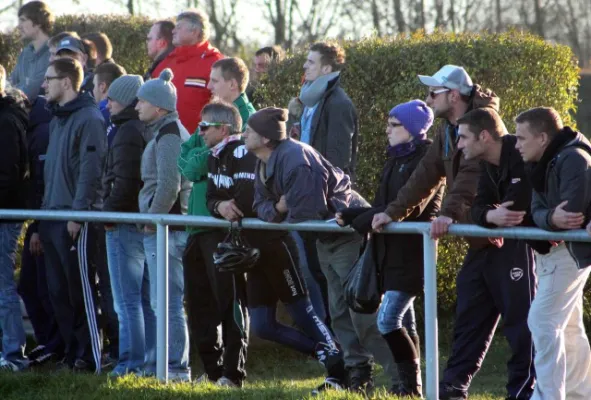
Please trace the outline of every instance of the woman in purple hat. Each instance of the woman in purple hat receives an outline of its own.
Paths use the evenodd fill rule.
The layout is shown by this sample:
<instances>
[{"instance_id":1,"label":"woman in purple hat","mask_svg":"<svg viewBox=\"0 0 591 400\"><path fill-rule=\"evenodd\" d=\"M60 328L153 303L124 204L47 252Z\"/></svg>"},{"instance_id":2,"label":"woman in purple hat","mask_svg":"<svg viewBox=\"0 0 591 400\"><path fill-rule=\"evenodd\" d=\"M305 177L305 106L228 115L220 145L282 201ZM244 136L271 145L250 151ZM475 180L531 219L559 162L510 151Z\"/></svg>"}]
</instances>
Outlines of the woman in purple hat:
<instances>
[{"instance_id":1,"label":"woman in purple hat","mask_svg":"<svg viewBox=\"0 0 591 400\"><path fill-rule=\"evenodd\" d=\"M423 260L422 237L418 235L398 235L374 234L375 257L381 281L381 288L384 294L377 318L378 328L391 350L399 372L400 386L391 388L391 393L400 396L422 396L420 364L420 343L417 331L413 304L415 297L423 291ZM350 225L363 235L371 231L372 220L374 215L385 210L388 204L396 198L398 192L405 184L422 158L429 149L431 142L427 137L427 133L433 122L433 112L423 101L414 100L394 107L389 114L386 131L388 141L387 152L388 157L382 173L379 186L371 208L349 208L342 211L336 220L342 225ZM433 195L411 213L405 221L429 221L435 217L440 207L443 191L442 185Z\"/></svg>"}]
</instances>

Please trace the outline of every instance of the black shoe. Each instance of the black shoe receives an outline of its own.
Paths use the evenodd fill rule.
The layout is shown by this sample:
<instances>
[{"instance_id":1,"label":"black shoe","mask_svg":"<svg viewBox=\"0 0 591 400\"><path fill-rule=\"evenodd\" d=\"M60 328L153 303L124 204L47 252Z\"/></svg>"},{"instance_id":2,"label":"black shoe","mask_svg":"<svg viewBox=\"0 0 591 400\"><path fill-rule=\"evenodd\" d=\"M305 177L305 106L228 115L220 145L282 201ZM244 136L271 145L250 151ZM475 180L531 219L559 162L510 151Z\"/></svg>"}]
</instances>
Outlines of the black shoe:
<instances>
[{"instance_id":1,"label":"black shoe","mask_svg":"<svg viewBox=\"0 0 591 400\"><path fill-rule=\"evenodd\" d=\"M349 379L348 386L350 391L362 394L369 395L372 393L375 387L373 376L373 369L372 365L368 365L361 367L354 367L349 370Z\"/></svg>"},{"instance_id":2,"label":"black shoe","mask_svg":"<svg viewBox=\"0 0 591 400\"><path fill-rule=\"evenodd\" d=\"M36 359L42 355L47 353L47 351L46 346L42 345L39 345L36 347L27 354L27 359L32 360Z\"/></svg>"},{"instance_id":3,"label":"black shoe","mask_svg":"<svg viewBox=\"0 0 591 400\"><path fill-rule=\"evenodd\" d=\"M456 388L451 385L447 384L442 384L440 388L439 400L464 400L468 399L468 394L464 391Z\"/></svg>"},{"instance_id":4,"label":"black shoe","mask_svg":"<svg viewBox=\"0 0 591 400\"><path fill-rule=\"evenodd\" d=\"M88 362L81 359L77 359L74 363L74 364L72 368L73 372L78 373L94 373L96 369L94 364Z\"/></svg>"},{"instance_id":5,"label":"black shoe","mask_svg":"<svg viewBox=\"0 0 591 400\"><path fill-rule=\"evenodd\" d=\"M345 387L342 381L329 377L327 377L324 382L311 392L312 396L317 396L329 390L340 391L344 391Z\"/></svg>"}]
</instances>

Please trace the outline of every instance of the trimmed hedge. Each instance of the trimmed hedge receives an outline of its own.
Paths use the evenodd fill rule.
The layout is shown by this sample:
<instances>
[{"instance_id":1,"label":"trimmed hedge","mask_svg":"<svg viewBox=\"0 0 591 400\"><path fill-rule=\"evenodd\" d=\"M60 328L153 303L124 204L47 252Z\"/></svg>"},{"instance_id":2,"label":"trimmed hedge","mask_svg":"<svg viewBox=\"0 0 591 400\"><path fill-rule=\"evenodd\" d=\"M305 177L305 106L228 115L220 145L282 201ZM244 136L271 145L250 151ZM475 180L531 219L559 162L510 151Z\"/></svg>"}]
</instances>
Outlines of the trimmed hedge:
<instances>
[{"instance_id":1,"label":"trimmed hedge","mask_svg":"<svg viewBox=\"0 0 591 400\"><path fill-rule=\"evenodd\" d=\"M410 37L370 38L359 41L342 41L347 54L346 66L342 74L342 85L355 104L360 116L360 148L357 167L358 185L363 195L372 199L385 158L385 124L389 110L398 103L426 96L426 88L418 82L417 73L430 75L446 64L463 65L474 81L495 91L501 100L501 113L510 131L514 130L513 120L518 113L534 106L552 106L558 110L567 124L572 124L578 87L578 66L571 49L566 46L550 44L535 36L516 32L497 34L457 34L437 32L433 34L416 33ZM286 107L290 98L298 95L307 49L299 49L270 71L256 91L261 104ZM455 238L446 238L440 244L438 268L439 305L441 310L452 312L455 300L455 277L466 250L465 241Z\"/></svg>"},{"instance_id":2,"label":"trimmed hedge","mask_svg":"<svg viewBox=\"0 0 591 400\"><path fill-rule=\"evenodd\" d=\"M54 34L64 31L75 31L81 35L92 32L104 32L111 40L114 50L113 57L115 61L124 67L128 73L143 75L151 64L146 52L146 36L154 21L144 17L112 15L65 15L57 17L53 32ZM22 47L18 34L14 33L0 34L0 62L8 71L12 71Z\"/></svg>"}]
</instances>

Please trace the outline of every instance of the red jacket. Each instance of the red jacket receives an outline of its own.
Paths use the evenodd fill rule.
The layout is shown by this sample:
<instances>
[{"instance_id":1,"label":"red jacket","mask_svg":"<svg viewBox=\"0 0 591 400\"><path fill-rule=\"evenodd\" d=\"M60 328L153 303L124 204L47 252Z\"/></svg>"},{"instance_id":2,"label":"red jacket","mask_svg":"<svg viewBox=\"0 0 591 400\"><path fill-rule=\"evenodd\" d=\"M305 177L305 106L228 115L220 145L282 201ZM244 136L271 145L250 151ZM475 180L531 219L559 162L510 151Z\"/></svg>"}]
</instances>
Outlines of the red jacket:
<instances>
[{"instance_id":1,"label":"red jacket","mask_svg":"<svg viewBox=\"0 0 591 400\"><path fill-rule=\"evenodd\" d=\"M163 69L170 68L173 72L174 76L172 81L176 88L178 97L177 108L181 122L190 133L194 133L200 121L200 114L202 109L209 101L211 97L211 93L207 88L212 65L218 60L224 58L217 48L212 47L207 40L206 42L191 46L185 46L179 47L172 51L157 67L152 74L152 78L157 78Z\"/></svg>"}]
</instances>

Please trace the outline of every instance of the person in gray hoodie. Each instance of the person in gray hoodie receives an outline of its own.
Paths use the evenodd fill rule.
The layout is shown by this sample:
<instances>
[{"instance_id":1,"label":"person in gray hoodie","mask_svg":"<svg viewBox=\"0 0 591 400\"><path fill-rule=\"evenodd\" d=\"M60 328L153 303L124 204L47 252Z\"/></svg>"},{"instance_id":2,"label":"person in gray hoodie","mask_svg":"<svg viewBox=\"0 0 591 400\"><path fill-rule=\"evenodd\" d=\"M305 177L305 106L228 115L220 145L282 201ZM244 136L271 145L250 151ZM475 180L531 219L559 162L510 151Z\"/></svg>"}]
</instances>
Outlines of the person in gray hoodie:
<instances>
[{"instance_id":1,"label":"person in gray hoodie","mask_svg":"<svg viewBox=\"0 0 591 400\"><path fill-rule=\"evenodd\" d=\"M177 160L181 151L181 144L189 139L190 135L180 121L176 110L177 100L177 92L172 80L173 74L170 69L164 69L158 79L147 80L137 92L138 102L136 106L140 121L144 122L152 138L145 147L141 163L141 176L143 186L139 194L139 209L141 213L160 214L186 214L191 190L191 182L180 175L177 169ZM188 329L183 306L184 283L182 257L188 236L183 227L172 227L169 236L169 359L169 378L182 381L190 381ZM147 224L144 228L144 247L150 278L150 300L152 308L156 312L156 276L157 272L155 227ZM147 353L146 373L153 373L155 369L155 354Z\"/></svg>"},{"instance_id":2,"label":"person in gray hoodie","mask_svg":"<svg viewBox=\"0 0 591 400\"><path fill-rule=\"evenodd\" d=\"M53 116L50 126L49 142L44 169L45 186L42 209L87 211L101 209L100 187L103 162L106 149L106 141L104 119L90 94L78 94L84 73L81 65L78 61L70 59L59 59L52 62L46 72L43 85ZM93 264L96 257L96 226L78 222L42 221L39 225L39 233L45 256L49 292L59 329L66 345L64 365L75 370L94 370L100 373L101 363L101 343L97 326Z\"/></svg>"}]
</instances>

